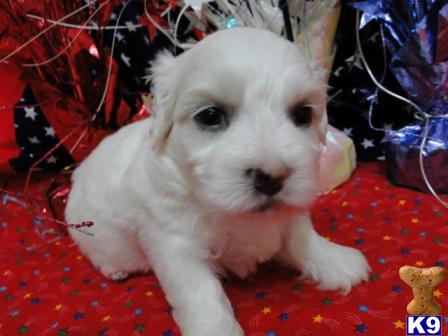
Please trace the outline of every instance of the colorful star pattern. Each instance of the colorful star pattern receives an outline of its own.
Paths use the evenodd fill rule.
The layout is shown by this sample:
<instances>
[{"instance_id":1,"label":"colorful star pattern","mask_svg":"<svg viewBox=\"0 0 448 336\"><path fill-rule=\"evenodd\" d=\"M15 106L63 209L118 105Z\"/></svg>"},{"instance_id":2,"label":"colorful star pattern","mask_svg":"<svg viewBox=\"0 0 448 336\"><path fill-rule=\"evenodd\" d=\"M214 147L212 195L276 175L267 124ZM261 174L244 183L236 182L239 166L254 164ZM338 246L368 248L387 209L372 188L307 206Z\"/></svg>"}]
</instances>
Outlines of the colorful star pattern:
<instances>
[{"instance_id":1,"label":"colorful star pattern","mask_svg":"<svg viewBox=\"0 0 448 336\"><path fill-rule=\"evenodd\" d=\"M269 314L270 312L271 314L271 308L269 307L265 307L262 309L262 313L265 315Z\"/></svg>"},{"instance_id":2,"label":"colorful star pattern","mask_svg":"<svg viewBox=\"0 0 448 336\"><path fill-rule=\"evenodd\" d=\"M367 330L368 329L366 325L363 323L361 324L359 324L355 325L355 327L354 331L360 333L364 334Z\"/></svg>"},{"instance_id":3,"label":"colorful star pattern","mask_svg":"<svg viewBox=\"0 0 448 336\"><path fill-rule=\"evenodd\" d=\"M405 325L405 323L400 320L396 320L398 321L393 322L395 329L404 329Z\"/></svg>"},{"instance_id":4,"label":"colorful star pattern","mask_svg":"<svg viewBox=\"0 0 448 336\"><path fill-rule=\"evenodd\" d=\"M340 188L319 198L311 210L317 231L334 242L356 247L365 253L372 268L369 282L360 284L346 297L337 292L317 290L311 283L298 279L298 274L274 262L262 265L256 274L244 280L230 278L223 283L238 320L248 335L272 336L295 335L319 336L324 335L382 335L403 336L406 318L406 306L412 295L410 288L398 278L398 268L403 265L446 265L448 256L443 238L448 235L447 213L437 205L429 195L391 186L382 174L383 168L380 164L360 164L352 179ZM111 282L102 277L80 253L69 237L57 234L41 235L51 227L43 227L25 203L3 198L0 193L0 324L0 335L56 335L65 336L78 335L87 329L93 335L181 336L173 318L172 310L154 274L134 276L124 282ZM448 309L448 280L435 289L434 295L445 310ZM49 181L43 181L32 186L34 194L45 190L41 186ZM407 200L402 206L399 200Z\"/></svg>"},{"instance_id":5,"label":"colorful star pattern","mask_svg":"<svg viewBox=\"0 0 448 336\"><path fill-rule=\"evenodd\" d=\"M285 320L289 319L289 314L285 312L283 312L279 314L278 317L281 321L285 321Z\"/></svg>"},{"instance_id":6,"label":"colorful star pattern","mask_svg":"<svg viewBox=\"0 0 448 336\"><path fill-rule=\"evenodd\" d=\"M434 289L433 295L434 297L439 298L444 294L438 289L436 289L435 291Z\"/></svg>"}]
</instances>

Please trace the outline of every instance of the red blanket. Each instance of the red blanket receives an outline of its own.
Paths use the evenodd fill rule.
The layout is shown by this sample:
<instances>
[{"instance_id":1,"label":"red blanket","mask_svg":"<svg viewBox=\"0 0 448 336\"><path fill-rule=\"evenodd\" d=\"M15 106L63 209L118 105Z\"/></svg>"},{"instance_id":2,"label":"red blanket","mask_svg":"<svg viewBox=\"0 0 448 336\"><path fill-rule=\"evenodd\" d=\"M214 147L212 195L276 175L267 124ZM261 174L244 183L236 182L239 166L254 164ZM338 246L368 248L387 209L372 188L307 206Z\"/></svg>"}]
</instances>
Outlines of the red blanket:
<instances>
[{"instance_id":1,"label":"red blanket","mask_svg":"<svg viewBox=\"0 0 448 336\"><path fill-rule=\"evenodd\" d=\"M361 164L352 179L339 189L319 198L312 210L316 228L324 236L336 242L356 247L366 255L373 269L369 282L357 286L346 296L331 291L323 292L297 279L297 274L274 263L263 265L255 275L245 280L232 279L224 281L224 287L235 309L236 316L247 334L253 336L372 335L405 336L406 306L412 297L411 290L398 278L398 268L405 264L421 266L444 265L448 260L448 214L428 195L389 185L384 176L383 166L375 164ZM80 253L69 237L58 235L51 231L52 225L39 220L22 199L0 193L0 335L141 335L172 336L180 334L171 316L171 309L154 274L135 276L122 283L114 283L101 276ZM448 280L433 293L444 309L448 309ZM34 192L40 192L48 181L33 184ZM448 335L448 319L444 319L444 335Z\"/></svg>"}]
</instances>

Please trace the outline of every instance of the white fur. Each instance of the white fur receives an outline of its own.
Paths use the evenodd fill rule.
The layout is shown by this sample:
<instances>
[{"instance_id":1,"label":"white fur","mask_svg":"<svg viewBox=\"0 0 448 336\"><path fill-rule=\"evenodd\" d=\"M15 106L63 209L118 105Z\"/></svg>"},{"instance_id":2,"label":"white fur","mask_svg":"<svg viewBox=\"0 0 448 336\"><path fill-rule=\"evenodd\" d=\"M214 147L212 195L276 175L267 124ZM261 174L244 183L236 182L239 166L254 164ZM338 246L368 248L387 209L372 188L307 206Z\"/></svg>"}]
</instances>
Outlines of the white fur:
<instances>
[{"instance_id":1,"label":"white fur","mask_svg":"<svg viewBox=\"0 0 448 336\"><path fill-rule=\"evenodd\" d=\"M325 107L325 85L315 76L296 46L268 32L249 28L235 28L211 35L189 51L176 58L164 53L153 64L155 102L151 118L125 127L103 141L75 172L66 210L66 220L74 224L90 219L95 225L88 230L94 237L75 230L70 233L95 266L108 278L119 280L132 273L154 270L174 310L174 316L184 336L244 335L233 315L231 306L218 279L218 273L227 270L243 277L255 271L258 263L275 257L301 271L304 277L317 283L323 289L349 291L352 286L367 278L369 267L360 251L328 242L314 231L307 210L318 192L318 160L326 126ZM289 171L283 190L272 197L278 203L266 211L259 210L269 197L254 193L252 185L244 171L253 166L271 174ZM198 129L193 117L201 108L219 103L232 112L228 129L213 133ZM313 121L309 127L299 128L292 123L287 112L289 106L305 100L313 106Z\"/></svg>"}]
</instances>

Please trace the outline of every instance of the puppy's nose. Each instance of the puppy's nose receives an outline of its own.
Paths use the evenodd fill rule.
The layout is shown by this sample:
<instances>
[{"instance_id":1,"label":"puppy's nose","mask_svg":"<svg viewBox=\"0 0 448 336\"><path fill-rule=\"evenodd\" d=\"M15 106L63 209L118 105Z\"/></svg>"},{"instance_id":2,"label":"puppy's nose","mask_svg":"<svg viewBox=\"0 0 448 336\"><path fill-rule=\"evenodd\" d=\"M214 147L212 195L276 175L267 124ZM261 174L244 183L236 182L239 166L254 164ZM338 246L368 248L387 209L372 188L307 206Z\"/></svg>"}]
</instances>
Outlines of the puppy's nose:
<instances>
[{"instance_id":1,"label":"puppy's nose","mask_svg":"<svg viewBox=\"0 0 448 336\"><path fill-rule=\"evenodd\" d=\"M283 187L283 181L285 180L285 176L274 177L266 173L260 169L247 169L246 173L252 180L254 189L258 192L264 194L268 196L272 196L278 193Z\"/></svg>"}]
</instances>

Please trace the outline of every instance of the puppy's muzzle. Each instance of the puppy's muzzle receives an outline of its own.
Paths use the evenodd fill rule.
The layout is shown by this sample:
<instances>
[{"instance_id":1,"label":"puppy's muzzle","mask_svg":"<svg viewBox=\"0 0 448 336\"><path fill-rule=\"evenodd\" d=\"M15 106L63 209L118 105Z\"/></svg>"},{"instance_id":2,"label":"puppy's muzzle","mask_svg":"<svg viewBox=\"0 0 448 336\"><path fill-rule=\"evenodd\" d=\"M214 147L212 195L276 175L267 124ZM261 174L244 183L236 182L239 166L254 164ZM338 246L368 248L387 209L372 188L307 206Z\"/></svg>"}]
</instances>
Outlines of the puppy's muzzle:
<instances>
[{"instance_id":1,"label":"puppy's muzzle","mask_svg":"<svg viewBox=\"0 0 448 336\"><path fill-rule=\"evenodd\" d=\"M283 174L276 176L271 175L267 173L260 169L251 168L246 170L246 175L252 180L252 184L255 191L264 195L273 196L282 190L284 184L284 180L287 178L287 174Z\"/></svg>"}]
</instances>

